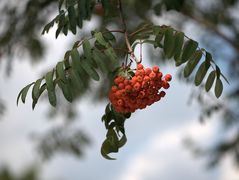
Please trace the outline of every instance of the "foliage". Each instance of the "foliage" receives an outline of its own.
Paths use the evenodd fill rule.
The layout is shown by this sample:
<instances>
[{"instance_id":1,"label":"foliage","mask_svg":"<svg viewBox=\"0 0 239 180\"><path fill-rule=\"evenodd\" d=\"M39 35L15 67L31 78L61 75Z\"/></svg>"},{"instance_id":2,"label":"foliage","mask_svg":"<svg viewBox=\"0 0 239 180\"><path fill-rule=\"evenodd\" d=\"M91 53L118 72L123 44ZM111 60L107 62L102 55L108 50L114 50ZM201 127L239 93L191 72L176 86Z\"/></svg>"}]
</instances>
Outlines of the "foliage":
<instances>
[{"instance_id":1,"label":"foliage","mask_svg":"<svg viewBox=\"0 0 239 180\"><path fill-rule=\"evenodd\" d=\"M205 90L210 91L215 81L214 91L217 98L221 96L223 89L222 79L228 82L218 66L213 59L211 53L200 47L198 42L189 38L182 32L175 30L173 27L165 25L156 25L149 23L140 23L133 33L128 33L124 17L122 5L120 0L116 1L101 1L104 12L104 16L107 20L110 11L116 7L119 7L119 17L121 17L123 29L117 30L92 31L92 36L81 40L74 43L72 49L66 52L63 60L57 63L56 67L45 74L46 75L28 85L21 90L17 98L17 105L21 97L21 99L24 104L28 91L32 85L32 108L34 109L42 93L46 91L48 96L49 102L54 108L57 104L56 87L60 88L66 100L72 102L79 92L84 92L88 87L87 79L99 81L101 76L110 76L119 65L120 55L127 58L129 54L131 62L123 64L131 66L133 59L137 64L139 62L134 54L134 48L139 44L148 44L153 45L156 50L160 49L164 54L166 58L174 61L176 66L184 66L184 78L189 77L195 69L194 85L198 86L202 83L209 71L211 73L207 76ZM94 6L94 1L59 0L59 13L51 22L47 24L43 30L43 34L49 31L52 26L56 23L58 27L56 31L56 39L62 31L66 36L69 30L75 35L77 31L77 27L82 28L83 24L83 20L90 19ZM108 132L103 143L101 152L104 157L110 159L108 154L112 152L117 152L120 147L124 145L126 138L124 130L124 122L127 116L123 114L116 112L112 106L108 105L106 109L106 114L101 118L105 121ZM125 45L122 47L116 47L117 42L114 33L120 33L124 35ZM162 1L168 10L173 9L180 9L181 5L184 1L180 1L179 4L173 3L176 6L168 6L172 3ZM116 50L123 51L118 56ZM65 10L61 10L64 2ZM123 134L119 139L119 132ZM80 48L82 47L83 53L81 53ZM158 11L159 6L154 10Z\"/></svg>"}]
</instances>

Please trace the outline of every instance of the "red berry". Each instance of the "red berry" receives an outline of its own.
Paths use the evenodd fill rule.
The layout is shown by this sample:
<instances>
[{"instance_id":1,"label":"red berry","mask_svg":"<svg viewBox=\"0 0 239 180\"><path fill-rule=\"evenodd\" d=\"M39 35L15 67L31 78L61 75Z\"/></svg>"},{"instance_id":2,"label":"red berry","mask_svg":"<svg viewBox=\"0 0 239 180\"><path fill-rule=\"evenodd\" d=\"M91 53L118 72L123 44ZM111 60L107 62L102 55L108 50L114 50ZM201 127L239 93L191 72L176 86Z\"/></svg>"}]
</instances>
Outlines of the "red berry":
<instances>
[{"instance_id":1,"label":"red berry","mask_svg":"<svg viewBox=\"0 0 239 180\"><path fill-rule=\"evenodd\" d=\"M165 80L167 81L171 81L172 80L172 76L170 74L166 74L164 77Z\"/></svg>"}]
</instances>

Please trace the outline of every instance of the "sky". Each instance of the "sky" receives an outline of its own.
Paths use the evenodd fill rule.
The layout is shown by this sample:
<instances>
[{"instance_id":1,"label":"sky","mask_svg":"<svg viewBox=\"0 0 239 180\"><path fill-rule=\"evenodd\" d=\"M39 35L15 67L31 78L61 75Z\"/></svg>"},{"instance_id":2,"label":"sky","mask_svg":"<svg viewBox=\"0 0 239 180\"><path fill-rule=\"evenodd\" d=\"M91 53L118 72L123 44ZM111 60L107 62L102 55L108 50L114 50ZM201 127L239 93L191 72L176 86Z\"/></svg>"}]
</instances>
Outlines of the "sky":
<instances>
[{"instance_id":1,"label":"sky","mask_svg":"<svg viewBox=\"0 0 239 180\"><path fill-rule=\"evenodd\" d=\"M77 159L71 156L63 154L58 155L48 162L44 163L41 167L41 180L55 180L59 179L66 180L92 180L96 179L113 180L185 180L189 179L200 180L237 180L239 177L238 169L235 168L230 160L231 157L227 157L221 162L217 168L210 170L206 168L207 160L203 158L197 158L187 149L183 143L184 138L190 137L200 144L207 146L214 142L218 135L219 131L219 124L218 117L213 117L203 125L198 121L199 113L199 107L194 103L189 105L188 102L192 87L186 85L175 78L176 71L173 66L162 66L161 69L164 73L171 73L173 77L170 88L167 92L167 96L159 102L143 110L140 110L133 114L131 118L126 121L126 131L128 139L127 144L116 154L111 154L118 159L114 161L109 161L103 158L100 153L100 148L106 133L104 125L100 120L107 102L95 103L87 97L76 103L79 114L75 125L81 127L89 136L91 140L91 144L85 149L85 154L81 159ZM32 65L28 60L19 60L13 62L13 71L9 79L4 73L4 61L0 67L0 95L7 105L7 110L2 118L0 122L0 166L7 164L14 172L19 173L27 166L41 162L39 156L34 149L34 142L28 136L33 132L45 132L51 127L61 124L63 118L58 116L53 120L47 120L47 110L51 107L44 101L40 101L34 111L31 110L31 99L29 95L24 106L21 102L17 108L16 103L16 97L21 88L40 77L44 73L46 69L54 67L57 61L62 58L69 42L63 35L56 41L54 37L54 30L49 34L42 37L49 49L44 61L40 63ZM147 54L144 53L144 62L145 66L153 66L147 60Z\"/></svg>"}]
</instances>

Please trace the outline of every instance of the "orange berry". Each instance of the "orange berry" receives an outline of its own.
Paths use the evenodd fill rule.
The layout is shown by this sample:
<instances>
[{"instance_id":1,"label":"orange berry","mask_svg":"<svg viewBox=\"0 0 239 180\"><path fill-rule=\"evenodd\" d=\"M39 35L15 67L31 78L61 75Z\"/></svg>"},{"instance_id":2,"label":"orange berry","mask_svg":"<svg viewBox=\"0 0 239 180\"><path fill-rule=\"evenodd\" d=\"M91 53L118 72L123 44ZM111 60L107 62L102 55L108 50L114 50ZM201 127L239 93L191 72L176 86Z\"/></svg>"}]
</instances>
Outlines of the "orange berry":
<instances>
[{"instance_id":1,"label":"orange berry","mask_svg":"<svg viewBox=\"0 0 239 180\"><path fill-rule=\"evenodd\" d=\"M145 74L148 75L153 71L149 68L146 68L145 70Z\"/></svg>"},{"instance_id":2,"label":"orange berry","mask_svg":"<svg viewBox=\"0 0 239 180\"><path fill-rule=\"evenodd\" d=\"M136 91L140 90L141 85L139 85L141 84L137 82L134 86L134 88Z\"/></svg>"},{"instance_id":3,"label":"orange berry","mask_svg":"<svg viewBox=\"0 0 239 180\"><path fill-rule=\"evenodd\" d=\"M123 83L125 84L123 85L127 85L131 82L127 79L125 79Z\"/></svg>"},{"instance_id":4,"label":"orange berry","mask_svg":"<svg viewBox=\"0 0 239 180\"><path fill-rule=\"evenodd\" d=\"M158 72L157 74L157 78L160 79L161 79L163 75L162 72Z\"/></svg>"},{"instance_id":5,"label":"orange berry","mask_svg":"<svg viewBox=\"0 0 239 180\"><path fill-rule=\"evenodd\" d=\"M158 66L154 66L152 69L154 73L158 73L159 71L159 67Z\"/></svg>"},{"instance_id":6,"label":"orange berry","mask_svg":"<svg viewBox=\"0 0 239 180\"><path fill-rule=\"evenodd\" d=\"M137 70L140 70L144 68L145 67L141 64L138 64L137 66Z\"/></svg>"},{"instance_id":7,"label":"orange berry","mask_svg":"<svg viewBox=\"0 0 239 180\"><path fill-rule=\"evenodd\" d=\"M137 76L137 80L138 82L142 82L143 80L144 79L140 76Z\"/></svg>"},{"instance_id":8,"label":"orange berry","mask_svg":"<svg viewBox=\"0 0 239 180\"><path fill-rule=\"evenodd\" d=\"M165 91L162 91L159 93L160 97L164 97L166 95Z\"/></svg>"},{"instance_id":9,"label":"orange berry","mask_svg":"<svg viewBox=\"0 0 239 180\"><path fill-rule=\"evenodd\" d=\"M167 81L171 81L172 80L172 76L170 74L166 74L164 77L165 80Z\"/></svg>"},{"instance_id":10,"label":"orange berry","mask_svg":"<svg viewBox=\"0 0 239 180\"><path fill-rule=\"evenodd\" d=\"M132 90L132 86L128 85L126 85L125 88L126 92L130 92Z\"/></svg>"},{"instance_id":11,"label":"orange berry","mask_svg":"<svg viewBox=\"0 0 239 180\"><path fill-rule=\"evenodd\" d=\"M119 99L117 102L117 103L119 106L123 106L124 103L122 99Z\"/></svg>"},{"instance_id":12,"label":"orange berry","mask_svg":"<svg viewBox=\"0 0 239 180\"><path fill-rule=\"evenodd\" d=\"M120 88L118 89L124 89L125 86L124 83L119 83L118 87Z\"/></svg>"},{"instance_id":13,"label":"orange berry","mask_svg":"<svg viewBox=\"0 0 239 180\"><path fill-rule=\"evenodd\" d=\"M149 76L145 76L144 79L145 82L149 82L150 81L150 77Z\"/></svg>"},{"instance_id":14,"label":"orange berry","mask_svg":"<svg viewBox=\"0 0 239 180\"><path fill-rule=\"evenodd\" d=\"M149 76L152 80L153 79L156 77L156 73L152 72L149 74Z\"/></svg>"},{"instance_id":15,"label":"orange berry","mask_svg":"<svg viewBox=\"0 0 239 180\"><path fill-rule=\"evenodd\" d=\"M112 92L115 92L119 89L115 86L112 86L111 89Z\"/></svg>"}]
</instances>

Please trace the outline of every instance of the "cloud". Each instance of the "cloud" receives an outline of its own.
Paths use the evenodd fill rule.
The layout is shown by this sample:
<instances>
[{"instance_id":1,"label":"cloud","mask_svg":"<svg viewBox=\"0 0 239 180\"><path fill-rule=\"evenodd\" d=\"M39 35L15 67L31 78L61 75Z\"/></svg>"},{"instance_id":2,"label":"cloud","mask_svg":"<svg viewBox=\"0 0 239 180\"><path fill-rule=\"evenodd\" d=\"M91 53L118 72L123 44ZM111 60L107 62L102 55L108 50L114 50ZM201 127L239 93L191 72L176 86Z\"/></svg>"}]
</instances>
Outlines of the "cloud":
<instances>
[{"instance_id":1,"label":"cloud","mask_svg":"<svg viewBox=\"0 0 239 180\"><path fill-rule=\"evenodd\" d=\"M203 162L199 160L195 160L191 154L182 145L182 140L186 134L196 138L197 139L206 139L211 137L214 130L213 122L203 127L196 122L190 124L186 126L171 129L162 133L155 134L148 143L145 149L144 149L133 157L129 159L126 167L124 168L119 177L118 180L156 180L163 179L161 180L182 179L182 180L189 179L193 179L204 180L215 179L217 173L211 173L205 172L204 166Z\"/></svg>"}]
</instances>

